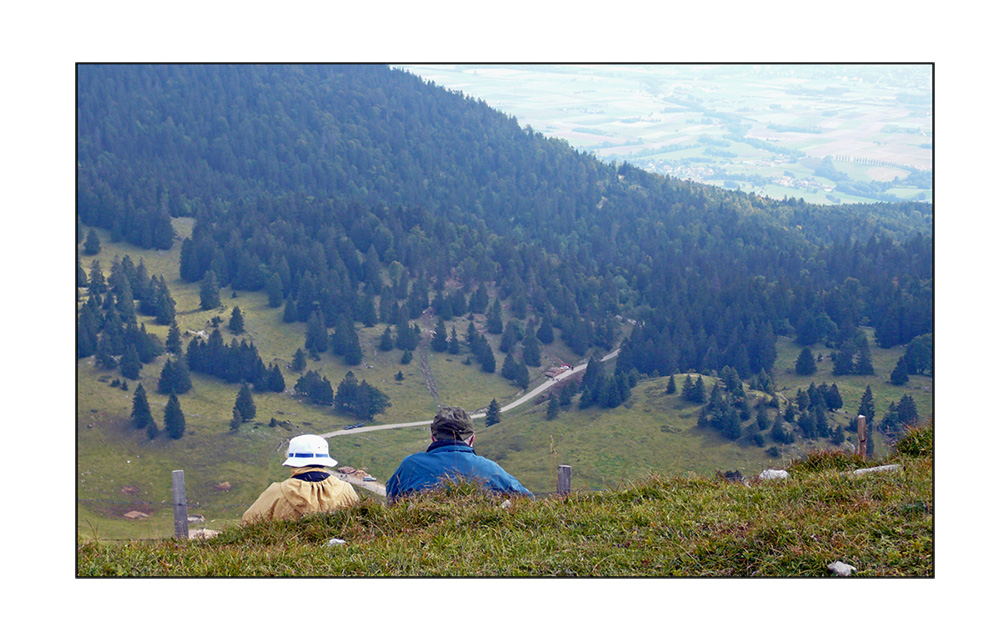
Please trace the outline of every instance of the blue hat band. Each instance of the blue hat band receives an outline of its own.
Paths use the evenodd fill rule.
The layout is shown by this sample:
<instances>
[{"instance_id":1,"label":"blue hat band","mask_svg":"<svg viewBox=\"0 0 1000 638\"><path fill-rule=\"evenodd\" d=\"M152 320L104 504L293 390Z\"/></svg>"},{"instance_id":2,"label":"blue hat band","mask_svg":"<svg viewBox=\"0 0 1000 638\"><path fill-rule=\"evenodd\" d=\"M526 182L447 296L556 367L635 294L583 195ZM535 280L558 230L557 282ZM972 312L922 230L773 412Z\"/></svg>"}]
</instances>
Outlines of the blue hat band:
<instances>
[{"instance_id":1,"label":"blue hat band","mask_svg":"<svg viewBox=\"0 0 1000 638\"><path fill-rule=\"evenodd\" d=\"M330 458L329 454L313 453L289 453L288 456L290 458Z\"/></svg>"}]
</instances>

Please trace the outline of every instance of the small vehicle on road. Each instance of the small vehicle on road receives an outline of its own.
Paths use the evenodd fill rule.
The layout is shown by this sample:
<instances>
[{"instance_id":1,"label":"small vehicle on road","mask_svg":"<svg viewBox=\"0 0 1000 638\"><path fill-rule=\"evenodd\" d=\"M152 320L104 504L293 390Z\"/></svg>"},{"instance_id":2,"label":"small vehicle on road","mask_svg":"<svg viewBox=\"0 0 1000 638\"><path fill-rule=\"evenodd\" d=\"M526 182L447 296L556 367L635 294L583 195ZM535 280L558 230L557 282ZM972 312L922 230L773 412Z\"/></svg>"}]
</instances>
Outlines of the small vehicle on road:
<instances>
[{"instance_id":1,"label":"small vehicle on road","mask_svg":"<svg viewBox=\"0 0 1000 638\"><path fill-rule=\"evenodd\" d=\"M349 425L348 425L344 427L344 430L350 430L362 427L364 426L364 423L357 423Z\"/></svg>"}]
</instances>

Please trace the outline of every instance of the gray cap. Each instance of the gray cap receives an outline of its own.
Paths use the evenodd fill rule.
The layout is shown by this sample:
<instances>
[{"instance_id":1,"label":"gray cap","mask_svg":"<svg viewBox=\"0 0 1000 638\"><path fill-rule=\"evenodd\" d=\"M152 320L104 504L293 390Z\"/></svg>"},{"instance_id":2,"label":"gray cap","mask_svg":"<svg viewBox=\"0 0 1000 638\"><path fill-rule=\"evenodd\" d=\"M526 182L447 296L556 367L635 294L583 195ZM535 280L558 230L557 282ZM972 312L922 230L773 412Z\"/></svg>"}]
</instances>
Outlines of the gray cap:
<instances>
[{"instance_id":1,"label":"gray cap","mask_svg":"<svg viewBox=\"0 0 1000 638\"><path fill-rule=\"evenodd\" d=\"M473 435L473 421L463 408L456 407L444 407L436 415L431 426L431 433L438 439L446 439L465 440Z\"/></svg>"}]
</instances>

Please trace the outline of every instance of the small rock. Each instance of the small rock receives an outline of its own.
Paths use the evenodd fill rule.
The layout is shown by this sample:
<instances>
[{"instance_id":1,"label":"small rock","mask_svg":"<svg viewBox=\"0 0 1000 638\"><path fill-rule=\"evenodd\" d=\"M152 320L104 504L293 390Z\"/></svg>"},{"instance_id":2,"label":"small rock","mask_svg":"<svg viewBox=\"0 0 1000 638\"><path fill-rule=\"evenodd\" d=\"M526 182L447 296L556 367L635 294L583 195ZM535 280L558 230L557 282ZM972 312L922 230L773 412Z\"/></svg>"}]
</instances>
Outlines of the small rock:
<instances>
[{"instance_id":1,"label":"small rock","mask_svg":"<svg viewBox=\"0 0 1000 638\"><path fill-rule=\"evenodd\" d=\"M780 479L784 479L789 478L788 472L784 470L767 469L767 470L762 471L759 477L762 480Z\"/></svg>"},{"instance_id":2,"label":"small rock","mask_svg":"<svg viewBox=\"0 0 1000 638\"><path fill-rule=\"evenodd\" d=\"M835 561L827 566L830 571L839 576L851 576L856 569L855 567L840 561Z\"/></svg>"},{"instance_id":3,"label":"small rock","mask_svg":"<svg viewBox=\"0 0 1000 638\"><path fill-rule=\"evenodd\" d=\"M507 509L511 507L511 500L507 499L502 503L501 504L501 508L506 509Z\"/></svg>"},{"instance_id":4,"label":"small rock","mask_svg":"<svg viewBox=\"0 0 1000 638\"><path fill-rule=\"evenodd\" d=\"M338 546L347 544L345 540L334 538L330 538L325 544L326 546L331 547Z\"/></svg>"},{"instance_id":5,"label":"small rock","mask_svg":"<svg viewBox=\"0 0 1000 638\"><path fill-rule=\"evenodd\" d=\"M868 468L863 468L854 470L854 475L860 475L873 472L893 471L901 469L901 465L895 464Z\"/></svg>"}]
</instances>

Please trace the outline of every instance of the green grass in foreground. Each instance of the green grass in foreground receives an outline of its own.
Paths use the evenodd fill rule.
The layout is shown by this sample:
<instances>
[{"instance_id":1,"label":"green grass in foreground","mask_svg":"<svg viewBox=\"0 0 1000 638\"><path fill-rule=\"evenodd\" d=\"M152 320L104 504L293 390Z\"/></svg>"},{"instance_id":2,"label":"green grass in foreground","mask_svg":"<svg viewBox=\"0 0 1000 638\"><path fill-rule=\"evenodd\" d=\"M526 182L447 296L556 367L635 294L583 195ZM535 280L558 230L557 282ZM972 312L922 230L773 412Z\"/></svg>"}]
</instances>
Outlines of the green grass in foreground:
<instances>
[{"instance_id":1,"label":"green grass in foreground","mask_svg":"<svg viewBox=\"0 0 1000 638\"><path fill-rule=\"evenodd\" d=\"M213 540L110 543L79 541L77 575L83 577L223 576L228 577L296 576L404 577L409 576L522 577L555 576L622 577L817 577L830 575L826 566L837 559L854 566L861 577L933 577L933 429L925 428L902 438L897 456L882 461L900 464L901 470L854 475L850 470L867 464L861 458L840 453L820 452L788 465L790 479L741 483L701 478L651 478L608 491L537 500L514 499L506 509L499 498L480 494L463 484L390 507L372 498L337 513L228 529ZM345 545L326 546L330 538L344 539Z\"/></svg>"}]
</instances>

